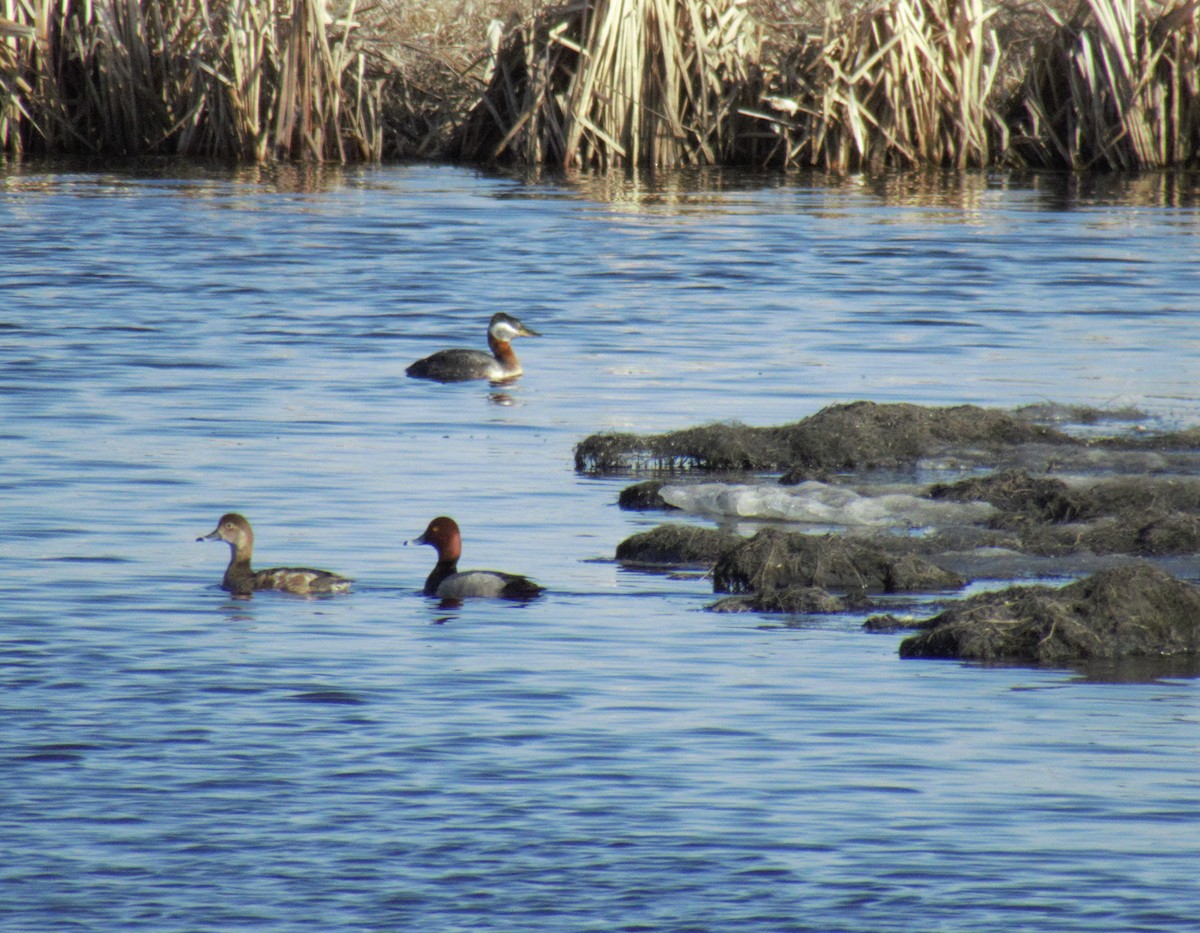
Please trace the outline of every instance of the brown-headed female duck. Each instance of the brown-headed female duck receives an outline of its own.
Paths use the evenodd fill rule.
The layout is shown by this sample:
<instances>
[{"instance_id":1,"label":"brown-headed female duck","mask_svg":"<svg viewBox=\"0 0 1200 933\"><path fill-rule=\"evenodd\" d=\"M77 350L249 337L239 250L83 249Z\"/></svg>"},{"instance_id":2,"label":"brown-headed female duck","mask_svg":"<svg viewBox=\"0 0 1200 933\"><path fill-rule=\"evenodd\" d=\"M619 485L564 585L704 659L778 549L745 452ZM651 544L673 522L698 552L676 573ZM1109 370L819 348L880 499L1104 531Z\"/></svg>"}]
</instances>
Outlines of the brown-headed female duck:
<instances>
[{"instance_id":1,"label":"brown-headed female duck","mask_svg":"<svg viewBox=\"0 0 1200 933\"><path fill-rule=\"evenodd\" d=\"M197 541L224 541L231 546L231 558L223 578L222 587L236 596L249 596L253 591L274 590L301 595L323 595L347 591L353 580L327 571L307 568L277 568L252 571L251 564L254 536L248 520L238 513L227 513L221 517L214 531L197 539Z\"/></svg>"}]
</instances>

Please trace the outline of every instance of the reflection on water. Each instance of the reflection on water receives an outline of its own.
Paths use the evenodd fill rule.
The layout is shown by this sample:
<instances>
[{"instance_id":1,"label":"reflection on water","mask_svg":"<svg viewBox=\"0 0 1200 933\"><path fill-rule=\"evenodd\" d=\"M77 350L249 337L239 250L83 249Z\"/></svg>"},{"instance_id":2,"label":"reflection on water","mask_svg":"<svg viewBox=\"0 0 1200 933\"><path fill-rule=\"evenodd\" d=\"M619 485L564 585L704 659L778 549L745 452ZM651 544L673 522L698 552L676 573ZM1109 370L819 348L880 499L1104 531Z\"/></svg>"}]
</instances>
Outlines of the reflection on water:
<instances>
[{"instance_id":1,"label":"reflection on water","mask_svg":"<svg viewBox=\"0 0 1200 933\"><path fill-rule=\"evenodd\" d=\"M1008 406L1042 402L1144 412L1148 428L1200 423L1196 178L908 174L866 178L720 172L527 178L441 166L237 168L155 162L133 166L13 164L0 173L0 403L3 407L0 566L6 585L0 641L0 757L8 766L0 825L8 853L0 925L10 929L862 929L1065 930L1185 929L1197 915L1197 668L1114 665L1074 672L899 661L899 634L863 633L859 615L791 619L707 614L711 581L625 572L609 562L618 541L661 520L614 507L625 479L577 476L571 448L599 428L658 432L719 419L781 424L852 399ZM193 535L228 509L248 515L276 566L319 559L357 579L344 599L227 598L218 566ZM463 565L519 569L550 588L528 606L469 600L450 610L420 595L429 557L399 545L438 513L471 527ZM483 330L498 309L521 310L544 334L513 385L437 385L403 377L408 362Z\"/></svg>"},{"instance_id":2,"label":"reflection on water","mask_svg":"<svg viewBox=\"0 0 1200 933\"><path fill-rule=\"evenodd\" d=\"M1189 680L1200 676L1200 657L1170 657L1103 659L1093 660L1079 667L1080 678L1090 682L1116 684L1137 684L1176 679Z\"/></svg>"},{"instance_id":3,"label":"reflection on water","mask_svg":"<svg viewBox=\"0 0 1200 933\"><path fill-rule=\"evenodd\" d=\"M786 190L819 190L826 197L846 194L859 198L866 194L881 206L902 207L952 208L967 213L1004 207L997 198L1015 194L1019 204L1032 195L1040 211L1068 211L1098 206L1194 208L1200 204L1200 172L1185 170L1164 170L1138 174L1053 172L1014 172L926 170L865 175L820 172L760 173L712 167L667 171L630 170L623 172L558 172L539 167L504 173L529 187L507 192L506 197L526 199L539 190L557 196L571 195L615 206L642 207L711 207L725 211L738 204L729 197L739 192L755 195Z\"/></svg>"}]
</instances>

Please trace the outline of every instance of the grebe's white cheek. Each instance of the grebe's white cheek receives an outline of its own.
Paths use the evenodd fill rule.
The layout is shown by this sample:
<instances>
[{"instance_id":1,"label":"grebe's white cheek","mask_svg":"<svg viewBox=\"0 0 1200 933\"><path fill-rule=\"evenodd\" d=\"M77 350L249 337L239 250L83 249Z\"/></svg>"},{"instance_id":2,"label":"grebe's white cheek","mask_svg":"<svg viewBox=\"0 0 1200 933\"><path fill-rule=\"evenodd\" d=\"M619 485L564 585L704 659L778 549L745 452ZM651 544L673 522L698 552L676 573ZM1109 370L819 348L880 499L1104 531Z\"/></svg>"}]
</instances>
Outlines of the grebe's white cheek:
<instances>
[{"instance_id":1,"label":"grebe's white cheek","mask_svg":"<svg viewBox=\"0 0 1200 933\"><path fill-rule=\"evenodd\" d=\"M519 336L519 331L511 325L506 322L498 322L492 329L493 336L498 340L508 342Z\"/></svg>"}]
</instances>

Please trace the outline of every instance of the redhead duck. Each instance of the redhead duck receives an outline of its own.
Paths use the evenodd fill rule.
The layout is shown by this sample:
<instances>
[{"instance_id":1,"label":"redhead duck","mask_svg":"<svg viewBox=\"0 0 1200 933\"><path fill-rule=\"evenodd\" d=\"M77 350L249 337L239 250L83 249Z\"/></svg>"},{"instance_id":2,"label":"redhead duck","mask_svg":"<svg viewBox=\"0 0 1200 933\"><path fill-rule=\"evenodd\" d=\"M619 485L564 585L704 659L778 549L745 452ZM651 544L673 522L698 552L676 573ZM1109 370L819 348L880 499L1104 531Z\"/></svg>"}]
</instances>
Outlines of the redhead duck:
<instances>
[{"instance_id":1,"label":"redhead duck","mask_svg":"<svg viewBox=\"0 0 1200 933\"><path fill-rule=\"evenodd\" d=\"M457 571L457 563L461 553L462 545L460 529L453 519L443 516L432 520L420 537L406 541L406 545L430 545L436 548L438 557L435 567L426 580L424 586L425 595L453 599L472 597L496 597L523 600L538 596L544 589L524 576L496 571Z\"/></svg>"},{"instance_id":2,"label":"redhead duck","mask_svg":"<svg viewBox=\"0 0 1200 933\"><path fill-rule=\"evenodd\" d=\"M429 379L441 382L453 382L486 379L496 382L508 381L522 375L523 369L511 346L511 341L517 337L541 335L506 313L498 312L490 320L487 337L490 354L475 349L450 349L439 351L410 365L406 370L408 377Z\"/></svg>"},{"instance_id":3,"label":"redhead duck","mask_svg":"<svg viewBox=\"0 0 1200 933\"><path fill-rule=\"evenodd\" d=\"M254 537L249 521L238 513L227 513L221 517L214 531L195 540L200 541L224 541L231 546L231 559L223 577L222 588L237 596L247 596L257 590L276 590L301 595L318 595L345 592L353 580L327 571L304 568L277 568L253 571L251 565Z\"/></svg>"}]
</instances>

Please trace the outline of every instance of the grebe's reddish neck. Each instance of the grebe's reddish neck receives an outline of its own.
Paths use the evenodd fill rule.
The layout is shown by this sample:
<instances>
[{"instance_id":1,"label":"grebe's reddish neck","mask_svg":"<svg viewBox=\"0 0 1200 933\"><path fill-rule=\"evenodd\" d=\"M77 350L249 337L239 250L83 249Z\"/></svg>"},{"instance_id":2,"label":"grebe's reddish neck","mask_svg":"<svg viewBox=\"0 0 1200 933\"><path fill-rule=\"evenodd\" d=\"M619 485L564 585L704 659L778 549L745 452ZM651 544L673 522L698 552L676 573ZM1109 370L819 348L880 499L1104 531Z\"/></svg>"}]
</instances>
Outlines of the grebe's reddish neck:
<instances>
[{"instance_id":1,"label":"grebe's reddish neck","mask_svg":"<svg viewBox=\"0 0 1200 933\"><path fill-rule=\"evenodd\" d=\"M489 330L488 337L488 345L493 355L503 368L507 372L520 368L520 363L515 353L512 349L510 340L500 340Z\"/></svg>"}]
</instances>

